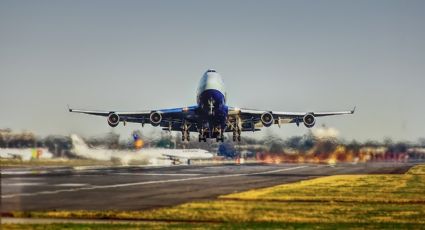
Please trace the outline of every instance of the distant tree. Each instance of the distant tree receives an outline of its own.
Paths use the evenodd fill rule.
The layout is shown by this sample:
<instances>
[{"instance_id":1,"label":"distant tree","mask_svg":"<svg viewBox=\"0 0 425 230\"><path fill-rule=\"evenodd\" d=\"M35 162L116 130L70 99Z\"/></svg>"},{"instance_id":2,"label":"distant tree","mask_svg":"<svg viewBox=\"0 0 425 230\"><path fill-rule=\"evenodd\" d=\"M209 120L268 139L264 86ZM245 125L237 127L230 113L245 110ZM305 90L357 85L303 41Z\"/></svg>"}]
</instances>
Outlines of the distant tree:
<instances>
[{"instance_id":1,"label":"distant tree","mask_svg":"<svg viewBox=\"0 0 425 230\"><path fill-rule=\"evenodd\" d=\"M346 145L346 149L349 151L353 151L354 153L358 153L360 151L361 145L360 143L355 140L353 140L353 141Z\"/></svg>"},{"instance_id":2,"label":"distant tree","mask_svg":"<svg viewBox=\"0 0 425 230\"><path fill-rule=\"evenodd\" d=\"M294 149L299 151L300 152L305 152L313 148L316 142L314 136L310 135L306 135L302 136L294 136L289 138L285 140L284 145L285 147Z\"/></svg>"},{"instance_id":3,"label":"distant tree","mask_svg":"<svg viewBox=\"0 0 425 230\"><path fill-rule=\"evenodd\" d=\"M408 144L403 142L398 142L398 143L390 145L389 147L388 145L388 152L395 153L403 153L407 152L408 146Z\"/></svg>"},{"instance_id":4,"label":"distant tree","mask_svg":"<svg viewBox=\"0 0 425 230\"><path fill-rule=\"evenodd\" d=\"M283 151L283 143L281 142L275 141L271 143L269 151L272 153L282 153Z\"/></svg>"},{"instance_id":5,"label":"distant tree","mask_svg":"<svg viewBox=\"0 0 425 230\"><path fill-rule=\"evenodd\" d=\"M314 147L316 142L317 142L315 138L314 137L310 135L305 135L307 136L304 136L302 140L302 144L300 150L304 152L305 152L313 148Z\"/></svg>"},{"instance_id":6,"label":"distant tree","mask_svg":"<svg viewBox=\"0 0 425 230\"><path fill-rule=\"evenodd\" d=\"M363 146L368 147L375 147L375 148L383 145L377 141L371 140L367 140L363 145Z\"/></svg>"},{"instance_id":7,"label":"distant tree","mask_svg":"<svg viewBox=\"0 0 425 230\"><path fill-rule=\"evenodd\" d=\"M316 149L316 155L327 154L332 153L335 149L337 145L337 143L331 140L325 140L317 143L316 146L315 151Z\"/></svg>"},{"instance_id":8,"label":"distant tree","mask_svg":"<svg viewBox=\"0 0 425 230\"><path fill-rule=\"evenodd\" d=\"M289 137L285 142L285 147L291 148L294 149L299 149L300 146L303 138L300 136L292 136L294 137Z\"/></svg>"},{"instance_id":9,"label":"distant tree","mask_svg":"<svg viewBox=\"0 0 425 230\"><path fill-rule=\"evenodd\" d=\"M50 135L45 138L44 139L44 144L47 149L56 156L63 156L62 153L64 153L70 150L71 146L72 148L71 140L69 137L57 135Z\"/></svg>"},{"instance_id":10,"label":"distant tree","mask_svg":"<svg viewBox=\"0 0 425 230\"><path fill-rule=\"evenodd\" d=\"M394 144L393 140L389 137L385 137L383 142L384 146L388 147L393 145Z\"/></svg>"},{"instance_id":11,"label":"distant tree","mask_svg":"<svg viewBox=\"0 0 425 230\"><path fill-rule=\"evenodd\" d=\"M425 138L419 138L417 142L418 143L418 147L424 147L425 149Z\"/></svg>"}]
</instances>

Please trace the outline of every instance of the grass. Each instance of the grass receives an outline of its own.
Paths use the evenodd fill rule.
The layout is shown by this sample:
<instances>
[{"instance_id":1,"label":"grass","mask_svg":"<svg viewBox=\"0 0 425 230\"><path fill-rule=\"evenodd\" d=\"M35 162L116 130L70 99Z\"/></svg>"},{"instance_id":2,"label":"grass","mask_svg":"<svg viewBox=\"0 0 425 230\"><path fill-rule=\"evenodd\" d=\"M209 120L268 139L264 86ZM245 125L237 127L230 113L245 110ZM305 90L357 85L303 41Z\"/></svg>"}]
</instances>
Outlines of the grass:
<instances>
[{"instance_id":1,"label":"grass","mask_svg":"<svg viewBox=\"0 0 425 230\"><path fill-rule=\"evenodd\" d=\"M345 202L368 203L425 203L425 175L416 175L409 174L405 175L341 175L325 177L269 188L222 196L219 198L226 199L250 200L271 201L288 201L321 202Z\"/></svg>"},{"instance_id":2,"label":"grass","mask_svg":"<svg viewBox=\"0 0 425 230\"><path fill-rule=\"evenodd\" d=\"M103 219L148 220L157 221L172 221L167 224L158 226L158 228L168 228L170 224L175 224L179 222L186 222L185 227L195 228L208 226L213 229L251 228L306 228L326 229L333 228L391 228L395 229L404 228L425 229L425 165L414 166L408 173L401 175L344 175L324 177L305 181L221 196L217 199L212 201L193 202L171 207L147 211L63 211L41 212L17 212L12 214L16 217L84 218ZM177 224L176 228L181 228Z\"/></svg>"},{"instance_id":3,"label":"grass","mask_svg":"<svg viewBox=\"0 0 425 230\"><path fill-rule=\"evenodd\" d=\"M399 229L422 229L425 227L420 224L412 224L376 223L367 224L359 223L325 223L327 224L319 223L314 224L306 223L284 223L262 222L247 223L227 223L207 224L209 225L201 224L173 223L154 223L132 224L52 224L6 224L1 226L5 229L14 230L45 230L68 229L82 229L86 230L99 229L103 230L114 229L122 229L126 230L141 229L215 229L219 230L242 229L296 229L300 230L323 229Z\"/></svg>"}]
</instances>

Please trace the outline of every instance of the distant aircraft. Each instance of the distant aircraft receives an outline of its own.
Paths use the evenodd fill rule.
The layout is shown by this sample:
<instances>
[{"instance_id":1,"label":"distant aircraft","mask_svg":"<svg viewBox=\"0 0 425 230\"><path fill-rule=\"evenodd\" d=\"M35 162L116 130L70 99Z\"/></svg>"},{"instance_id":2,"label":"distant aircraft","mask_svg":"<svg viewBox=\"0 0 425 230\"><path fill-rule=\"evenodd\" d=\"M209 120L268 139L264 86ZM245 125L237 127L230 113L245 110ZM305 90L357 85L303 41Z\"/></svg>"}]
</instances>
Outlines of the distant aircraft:
<instances>
[{"instance_id":1,"label":"distant aircraft","mask_svg":"<svg viewBox=\"0 0 425 230\"><path fill-rule=\"evenodd\" d=\"M162 159L164 165L167 161L172 164L181 164L185 161L189 165L192 160L211 159L214 155L205 150L199 149L174 149L152 148L143 149L135 151L127 150L114 150L103 148L90 148L81 138L74 134L71 137L73 147L73 151L77 156L89 159L104 161L118 161L121 163L126 165L132 162L143 162L152 165L159 165Z\"/></svg>"},{"instance_id":2,"label":"distant aircraft","mask_svg":"<svg viewBox=\"0 0 425 230\"><path fill-rule=\"evenodd\" d=\"M48 149L40 148L21 148L23 149L17 148L0 148L0 158L11 159L18 159L22 161L29 161L32 159L51 159L54 155L47 150Z\"/></svg>"},{"instance_id":3,"label":"distant aircraft","mask_svg":"<svg viewBox=\"0 0 425 230\"><path fill-rule=\"evenodd\" d=\"M107 117L107 122L111 127L115 127L121 122L131 122L145 124L163 127L163 130L174 131L180 131L182 134L182 140L190 141L190 132L195 132L199 133L198 142L204 141L208 138L216 138L216 142L223 141L225 132L233 132L233 141L241 141L241 132L246 131L259 131L261 127L268 127L276 123L280 128L281 124L294 123L298 125L302 123L309 128L314 127L317 117L347 114L353 114L355 109L348 111L326 112L281 112L266 110L243 109L229 106L226 105L226 94L224 84L220 75L213 69L208 69L201 78L197 93L197 105L180 108L164 109L144 111L129 111L125 112L111 111L97 111L73 109L69 108L69 112L83 113L87 114Z\"/></svg>"}]
</instances>

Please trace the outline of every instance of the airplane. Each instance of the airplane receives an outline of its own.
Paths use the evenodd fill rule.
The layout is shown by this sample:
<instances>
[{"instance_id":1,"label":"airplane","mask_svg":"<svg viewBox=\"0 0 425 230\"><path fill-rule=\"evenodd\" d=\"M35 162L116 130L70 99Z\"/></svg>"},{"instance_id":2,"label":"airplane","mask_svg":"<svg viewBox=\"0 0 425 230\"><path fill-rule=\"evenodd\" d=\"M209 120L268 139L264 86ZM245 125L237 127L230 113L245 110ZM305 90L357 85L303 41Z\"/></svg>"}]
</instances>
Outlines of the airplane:
<instances>
[{"instance_id":1,"label":"airplane","mask_svg":"<svg viewBox=\"0 0 425 230\"><path fill-rule=\"evenodd\" d=\"M85 143L83 139L72 133L71 138L73 147L72 150L76 155L83 158L104 161L118 161L123 164L127 165L132 162L141 162L153 165L162 165L168 162L174 165L182 164L184 159L189 166L192 160L204 160L213 158L213 154L203 149L175 149L153 148L141 149L136 151L126 150L114 150L103 148L91 148Z\"/></svg>"},{"instance_id":2,"label":"airplane","mask_svg":"<svg viewBox=\"0 0 425 230\"><path fill-rule=\"evenodd\" d=\"M48 151L48 149L42 148L25 148L21 149L17 148L0 148L0 158L9 159L18 159L22 161L29 161L33 159L49 159L53 158L53 154Z\"/></svg>"},{"instance_id":3,"label":"airplane","mask_svg":"<svg viewBox=\"0 0 425 230\"><path fill-rule=\"evenodd\" d=\"M208 69L203 75L200 81L197 91L197 105L179 108L139 111L100 111L73 109L68 107L69 112L81 113L99 116L107 117L107 122L111 127L115 127L122 121L124 125L128 122L139 123L143 126L147 124L161 127L165 130L170 131L180 131L182 134L182 141L190 141L190 133L195 132L199 134L198 141L202 141L206 142L207 138L215 138L217 142L224 142L224 133L229 132L233 132L233 141L241 141L241 133L247 131L255 132L260 131L262 127L269 127L276 123L280 128L282 124L295 123L298 127L301 122L308 128L312 128L316 122L316 117L336 115L351 114L355 113L355 107L349 111L323 112L283 112L267 110L246 109L228 106L226 103L226 93L223 80L220 74L215 69Z\"/></svg>"}]
</instances>

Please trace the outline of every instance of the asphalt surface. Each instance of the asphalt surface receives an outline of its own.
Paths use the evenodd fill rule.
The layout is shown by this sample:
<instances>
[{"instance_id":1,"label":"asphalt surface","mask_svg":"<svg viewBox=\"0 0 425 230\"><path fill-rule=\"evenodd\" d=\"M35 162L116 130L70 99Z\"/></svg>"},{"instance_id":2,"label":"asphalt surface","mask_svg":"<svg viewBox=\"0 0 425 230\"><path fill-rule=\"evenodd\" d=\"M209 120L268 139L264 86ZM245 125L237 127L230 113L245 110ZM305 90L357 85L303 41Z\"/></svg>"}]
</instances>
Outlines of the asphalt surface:
<instances>
[{"instance_id":1,"label":"asphalt surface","mask_svg":"<svg viewBox=\"0 0 425 230\"><path fill-rule=\"evenodd\" d=\"M324 176L342 174L363 174L404 173L415 163L390 163L370 163L327 165L301 164L280 164L276 165L268 164L188 166L154 167L81 167L31 168L1 169L1 212L6 213L12 211L79 210L141 210L174 205L196 200L213 199L220 195L244 191L251 189L271 186Z\"/></svg>"}]
</instances>

